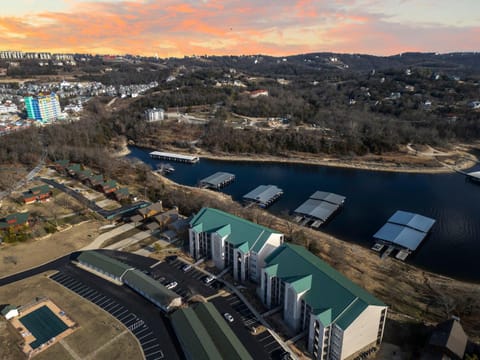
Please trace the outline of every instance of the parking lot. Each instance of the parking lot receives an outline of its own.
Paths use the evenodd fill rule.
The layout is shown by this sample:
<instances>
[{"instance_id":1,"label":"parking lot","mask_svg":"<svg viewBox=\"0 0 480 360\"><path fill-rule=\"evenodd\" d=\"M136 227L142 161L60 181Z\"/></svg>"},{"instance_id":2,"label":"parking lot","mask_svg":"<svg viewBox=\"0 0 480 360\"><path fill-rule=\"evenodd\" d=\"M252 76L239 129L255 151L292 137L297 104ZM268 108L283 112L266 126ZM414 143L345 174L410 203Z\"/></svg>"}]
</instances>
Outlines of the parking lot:
<instances>
[{"instance_id":1,"label":"parking lot","mask_svg":"<svg viewBox=\"0 0 480 360\"><path fill-rule=\"evenodd\" d=\"M260 324L254 315L244 303L234 293L228 297L224 298L227 302L239 315L239 317L245 326L250 329L250 328L259 326Z\"/></svg>"},{"instance_id":2,"label":"parking lot","mask_svg":"<svg viewBox=\"0 0 480 360\"><path fill-rule=\"evenodd\" d=\"M151 276L159 281L164 285L174 281L178 283L177 287L170 289L172 290L184 298L184 299L194 294L199 294L205 297L209 297L216 294L219 289L224 286L221 282L214 281L209 284L205 284L203 280L206 276L204 273L192 267L188 271L183 271L182 268L186 263L177 258L169 261L165 261L156 265L149 271Z\"/></svg>"},{"instance_id":3,"label":"parking lot","mask_svg":"<svg viewBox=\"0 0 480 360\"><path fill-rule=\"evenodd\" d=\"M145 355L146 360L156 360L165 358L164 354L161 348L161 343L157 337L145 322L145 321L124 306L120 304L115 300L99 291L94 289L73 277L60 272L50 277L50 278L65 287L76 293L109 313L125 325L136 337L140 343Z\"/></svg>"}]
</instances>

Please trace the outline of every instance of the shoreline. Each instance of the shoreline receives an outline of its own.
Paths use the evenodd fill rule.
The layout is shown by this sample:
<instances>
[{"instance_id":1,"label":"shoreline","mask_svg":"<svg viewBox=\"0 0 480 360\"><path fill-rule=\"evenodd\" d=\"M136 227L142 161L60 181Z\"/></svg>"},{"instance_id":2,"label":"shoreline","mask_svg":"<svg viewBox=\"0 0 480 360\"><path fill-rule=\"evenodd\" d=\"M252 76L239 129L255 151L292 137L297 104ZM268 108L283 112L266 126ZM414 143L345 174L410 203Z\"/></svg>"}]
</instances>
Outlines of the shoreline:
<instances>
[{"instance_id":1,"label":"shoreline","mask_svg":"<svg viewBox=\"0 0 480 360\"><path fill-rule=\"evenodd\" d=\"M213 206L281 232L291 241L305 247L356 283L374 294L388 304L393 311L403 314L425 324L434 324L450 317L446 312L445 303L454 304L454 313L461 317L472 339L480 340L480 330L474 325L480 322L480 282L459 279L427 270L405 262L401 262L393 258L382 259L375 253L367 247L328 234L322 231L304 227L264 210L254 208L246 209L224 194L208 190L182 185L160 175L154 173L155 177L169 189L177 189L189 195L202 200L202 206ZM304 234L304 238L297 236L300 232Z\"/></svg>"},{"instance_id":2,"label":"shoreline","mask_svg":"<svg viewBox=\"0 0 480 360\"><path fill-rule=\"evenodd\" d=\"M195 154L202 158L212 160L238 162L257 162L285 164L310 165L373 171L426 174L440 174L453 173L457 170L466 170L471 168L478 164L478 160L474 155L463 152L463 161L455 165L445 164L439 160L435 156L424 159L437 162L439 166L432 167L422 166L413 166L407 163L403 164L399 163L396 165L388 162L380 163L376 161L360 160L353 158L350 160L344 160L337 158L322 158L313 154L299 154L295 152L293 156L286 158L281 156L257 154L251 156L234 154L218 154L201 150ZM131 145L142 149L155 151L155 149L148 146L136 145ZM169 151L184 153L188 153L184 149L170 148ZM399 153L398 156L404 156L405 154ZM422 155L416 158L421 159ZM125 154L129 154L130 150Z\"/></svg>"}]
</instances>

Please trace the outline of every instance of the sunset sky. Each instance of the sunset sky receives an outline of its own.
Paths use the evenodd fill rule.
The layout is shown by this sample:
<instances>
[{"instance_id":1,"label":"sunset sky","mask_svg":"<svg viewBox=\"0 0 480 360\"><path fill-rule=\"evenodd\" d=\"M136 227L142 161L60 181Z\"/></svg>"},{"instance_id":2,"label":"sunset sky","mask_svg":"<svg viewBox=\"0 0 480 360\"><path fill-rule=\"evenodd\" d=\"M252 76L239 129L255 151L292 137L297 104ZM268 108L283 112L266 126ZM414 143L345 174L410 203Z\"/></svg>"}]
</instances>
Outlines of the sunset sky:
<instances>
[{"instance_id":1,"label":"sunset sky","mask_svg":"<svg viewBox=\"0 0 480 360\"><path fill-rule=\"evenodd\" d=\"M0 50L8 50L124 54L157 55L163 57L210 54L225 55L257 54L282 55L324 51L389 55L409 51L425 51L444 52L480 50L480 0L252 0L89 0L3 0L1 4L0 21Z\"/></svg>"}]
</instances>

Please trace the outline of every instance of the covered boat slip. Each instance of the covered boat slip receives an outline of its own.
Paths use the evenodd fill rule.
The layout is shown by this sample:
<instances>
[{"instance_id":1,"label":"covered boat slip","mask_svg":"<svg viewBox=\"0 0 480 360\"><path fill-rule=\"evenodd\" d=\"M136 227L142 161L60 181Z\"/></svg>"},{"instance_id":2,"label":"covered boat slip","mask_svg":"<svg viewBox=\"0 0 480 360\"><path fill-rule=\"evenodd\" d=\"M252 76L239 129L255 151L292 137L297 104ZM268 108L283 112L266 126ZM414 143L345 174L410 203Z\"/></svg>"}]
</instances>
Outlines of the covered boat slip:
<instances>
[{"instance_id":1,"label":"covered boat slip","mask_svg":"<svg viewBox=\"0 0 480 360\"><path fill-rule=\"evenodd\" d=\"M205 188L218 189L223 187L229 184L234 181L235 177L235 175L230 173L222 172L218 172L208 177L201 180L200 181L200 187Z\"/></svg>"},{"instance_id":2,"label":"covered boat slip","mask_svg":"<svg viewBox=\"0 0 480 360\"><path fill-rule=\"evenodd\" d=\"M394 250L398 250L396 257L401 260L405 260L408 255L413 251L415 251L428 234L436 220L417 214L398 210L389 219L386 224L381 227L373 236L377 243L371 248L376 251L381 251L385 245L389 245L382 257L383 259Z\"/></svg>"},{"instance_id":3,"label":"covered boat slip","mask_svg":"<svg viewBox=\"0 0 480 360\"><path fill-rule=\"evenodd\" d=\"M161 159L173 161L191 163L195 163L199 161L199 157L195 156L185 155L173 153L156 151L154 151L149 153L150 157L156 159Z\"/></svg>"},{"instance_id":4,"label":"covered boat slip","mask_svg":"<svg viewBox=\"0 0 480 360\"><path fill-rule=\"evenodd\" d=\"M248 202L252 202L257 203L261 207L266 207L270 205L283 194L283 190L273 185L261 185L256 188L243 196L243 199Z\"/></svg>"},{"instance_id":5,"label":"covered boat slip","mask_svg":"<svg viewBox=\"0 0 480 360\"><path fill-rule=\"evenodd\" d=\"M341 206L344 202L346 198L343 196L328 192L316 191L309 199L297 208L294 212L297 216L295 220L305 226L311 222L311 227L317 228L329 219Z\"/></svg>"}]
</instances>

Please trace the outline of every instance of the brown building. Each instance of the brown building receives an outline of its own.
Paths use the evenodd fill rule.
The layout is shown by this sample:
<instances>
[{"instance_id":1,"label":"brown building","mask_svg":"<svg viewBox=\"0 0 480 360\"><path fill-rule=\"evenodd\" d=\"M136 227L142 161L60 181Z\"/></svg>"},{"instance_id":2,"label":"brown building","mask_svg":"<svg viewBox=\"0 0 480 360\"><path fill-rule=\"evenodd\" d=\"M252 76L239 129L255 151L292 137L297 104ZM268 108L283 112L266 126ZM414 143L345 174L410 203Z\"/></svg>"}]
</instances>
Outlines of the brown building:
<instances>
[{"instance_id":1,"label":"brown building","mask_svg":"<svg viewBox=\"0 0 480 360\"><path fill-rule=\"evenodd\" d=\"M52 191L50 189L48 185L43 185L31 189L27 192L23 193L23 202L26 204L30 204L35 202L39 202L48 200L52 195Z\"/></svg>"}]
</instances>

